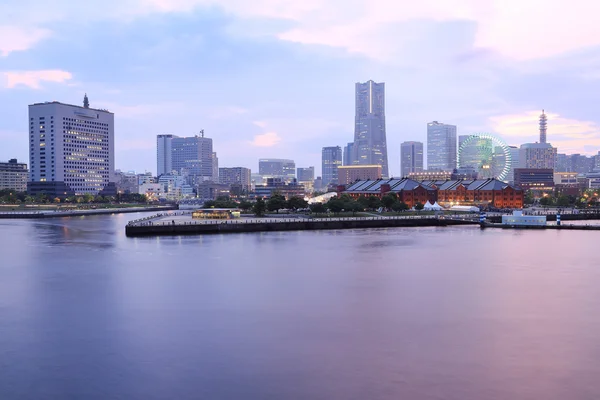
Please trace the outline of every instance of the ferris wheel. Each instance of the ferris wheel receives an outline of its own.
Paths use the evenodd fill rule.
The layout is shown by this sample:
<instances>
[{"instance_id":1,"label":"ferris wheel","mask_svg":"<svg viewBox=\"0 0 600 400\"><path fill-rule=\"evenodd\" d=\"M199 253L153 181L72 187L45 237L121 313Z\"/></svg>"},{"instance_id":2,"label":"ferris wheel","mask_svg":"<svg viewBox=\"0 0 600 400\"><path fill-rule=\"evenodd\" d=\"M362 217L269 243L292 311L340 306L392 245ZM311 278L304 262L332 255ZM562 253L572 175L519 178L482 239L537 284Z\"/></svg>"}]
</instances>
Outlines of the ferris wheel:
<instances>
[{"instance_id":1,"label":"ferris wheel","mask_svg":"<svg viewBox=\"0 0 600 400\"><path fill-rule=\"evenodd\" d=\"M506 180L511 169L512 159L509 146L500 138L492 134L484 133L475 133L467 137L460 145L457 158L457 163L459 167L467 166L476 169L479 175L483 177L493 177L502 181Z\"/></svg>"}]
</instances>

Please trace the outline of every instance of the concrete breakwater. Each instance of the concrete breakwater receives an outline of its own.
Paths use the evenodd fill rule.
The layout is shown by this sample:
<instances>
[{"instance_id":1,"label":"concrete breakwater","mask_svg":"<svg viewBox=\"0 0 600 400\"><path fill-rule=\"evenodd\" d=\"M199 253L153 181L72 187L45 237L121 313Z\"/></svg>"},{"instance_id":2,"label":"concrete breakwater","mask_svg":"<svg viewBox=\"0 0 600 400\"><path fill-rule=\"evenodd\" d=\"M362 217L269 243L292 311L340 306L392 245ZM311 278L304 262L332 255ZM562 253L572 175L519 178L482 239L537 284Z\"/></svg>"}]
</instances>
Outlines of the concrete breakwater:
<instances>
[{"instance_id":1,"label":"concrete breakwater","mask_svg":"<svg viewBox=\"0 0 600 400\"><path fill-rule=\"evenodd\" d=\"M254 219L246 221L231 220L223 221L192 221L180 223L153 223L152 221L131 223L126 226L126 235L130 237L147 236L176 235L211 234L255 232L289 231L306 230L326 230L403 227L422 227L460 225L478 225L479 221L466 219L440 219L433 217L376 217L370 218L357 217L353 218L296 219L270 219L266 220Z\"/></svg>"},{"instance_id":2,"label":"concrete breakwater","mask_svg":"<svg viewBox=\"0 0 600 400\"><path fill-rule=\"evenodd\" d=\"M22 211L6 211L0 212L0 219L27 219L50 218L58 218L74 216L95 215L122 213L151 212L156 212L172 210L176 210L177 206L162 206L160 207L138 207L124 208L102 209L76 210L42 210L36 211L32 210Z\"/></svg>"}]
</instances>

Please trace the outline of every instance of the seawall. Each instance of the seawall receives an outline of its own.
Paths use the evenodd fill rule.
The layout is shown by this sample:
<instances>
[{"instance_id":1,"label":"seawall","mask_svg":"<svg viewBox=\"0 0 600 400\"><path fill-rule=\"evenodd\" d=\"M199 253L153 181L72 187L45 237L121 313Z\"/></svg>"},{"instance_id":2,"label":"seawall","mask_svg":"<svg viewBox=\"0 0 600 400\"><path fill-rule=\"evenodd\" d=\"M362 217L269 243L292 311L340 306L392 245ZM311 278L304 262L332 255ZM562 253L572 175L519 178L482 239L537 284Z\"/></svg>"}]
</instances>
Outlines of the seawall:
<instances>
[{"instance_id":1,"label":"seawall","mask_svg":"<svg viewBox=\"0 0 600 400\"><path fill-rule=\"evenodd\" d=\"M150 223L140 224L128 224L125 230L128 237L150 236L177 235L217 234L232 233L311 230L327 230L350 229L409 227L424 227L458 225L478 225L478 221L429 218L396 218L381 217L377 218L336 218L301 220L284 219L280 221L250 222L227 221L209 222L192 222L180 224L155 224Z\"/></svg>"}]
</instances>

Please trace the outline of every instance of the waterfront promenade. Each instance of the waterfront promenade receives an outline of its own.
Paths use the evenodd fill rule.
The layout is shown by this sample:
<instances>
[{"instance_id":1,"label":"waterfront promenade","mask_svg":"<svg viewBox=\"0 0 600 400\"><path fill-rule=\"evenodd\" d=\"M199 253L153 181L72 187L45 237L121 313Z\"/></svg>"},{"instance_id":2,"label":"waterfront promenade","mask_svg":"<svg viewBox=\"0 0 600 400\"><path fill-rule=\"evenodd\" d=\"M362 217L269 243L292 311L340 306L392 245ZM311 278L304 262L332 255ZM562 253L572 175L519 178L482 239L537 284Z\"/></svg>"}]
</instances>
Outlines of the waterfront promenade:
<instances>
[{"instance_id":1,"label":"waterfront promenade","mask_svg":"<svg viewBox=\"0 0 600 400\"><path fill-rule=\"evenodd\" d=\"M38 210L0 211L0 219L27 219L50 218L58 218L74 216L95 215L122 213L153 212L175 210L177 206L155 206L151 207L135 207L113 208L91 209L80 209L58 210Z\"/></svg>"},{"instance_id":2,"label":"waterfront promenade","mask_svg":"<svg viewBox=\"0 0 600 400\"><path fill-rule=\"evenodd\" d=\"M469 216L450 218L446 216L438 217L430 215L418 216L347 217L311 218L305 216L289 217L282 217L244 218L232 220L193 220L184 212L177 212L148 217L130 222L125 229L128 237L145 236L233 233L306 230L353 229L376 228L407 227L445 226L454 225L479 225L478 217Z\"/></svg>"}]
</instances>

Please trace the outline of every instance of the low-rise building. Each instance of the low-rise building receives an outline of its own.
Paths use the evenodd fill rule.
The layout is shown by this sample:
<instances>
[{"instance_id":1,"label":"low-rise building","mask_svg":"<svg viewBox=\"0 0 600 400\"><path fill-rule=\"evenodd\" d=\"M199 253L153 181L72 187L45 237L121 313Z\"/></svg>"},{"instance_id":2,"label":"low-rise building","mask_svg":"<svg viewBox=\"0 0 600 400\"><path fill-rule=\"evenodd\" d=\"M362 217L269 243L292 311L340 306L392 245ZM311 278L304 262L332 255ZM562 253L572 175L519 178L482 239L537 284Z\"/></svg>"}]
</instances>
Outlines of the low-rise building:
<instances>
[{"instance_id":1,"label":"low-rise building","mask_svg":"<svg viewBox=\"0 0 600 400\"><path fill-rule=\"evenodd\" d=\"M158 183L144 183L139 185L138 193L144 195L151 201L157 201L162 198L164 198L165 193L164 186Z\"/></svg>"},{"instance_id":2,"label":"low-rise building","mask_svg":"<svg viewBox=\"0 0 600 400\"><path fill-rule=\"evenodd\" d=\"M554 173L553 169L549 168L534 169L530 168L516 168L514 171L514 185L524 190L546 191L550 191L554 189Z\"/></svg>"},{"instance_id":3,"label":"low-rise building","mask_svg":"<svg viewBox=\"0 0 600 400\"><path fill-rule=\"evenodd\" d=\"M118 170L115 173L115 179L117 191L118 193L125 194L138 193L139 187L139 182L138 177L134 171L125 172Z\"/></svg>"},{"instance_id":4,"label":"low-rise building","mask_svg":"<svg viewBox=\"0 0 600 400\"><path fill-rule=\"evenodd\" d=\"M337 166L338 178L338 185L345 185L350 184L358 180L377 179L382 177L382 165L354 165L350 166Z\"/></svg>"},{"instance_id":5,"label":"low-rise building","mask_svg":"<svg viewBox=\"0 0 600 400\"><path fill-rule=\"evenodd\" d=\"M27 192L27 183L29 171L26 163L20 163L15 159L11 159L7 162L0 162L0 190L7 189L14 190L17 192Z\"/></svg>"},{"instance_id":6,"label":"low-rise building","mask_svg":"<svg viewBox=\"0 0 600 400\"><path fill-rule=\"evenodd\" d=\"M494 178L479 180L462 180L426 181L419 182L408 178L402 179L386 179L358 181L348 186L344 191L343 187L340 192L347 194L356 199L362 195L367 197L372 195L382 197L389 192L396 193L398 199L411 207L418 203L424 204L428 201L432 204L437 202L447 207L455 205L473 205L498 208L523 208L524 191Z\"/></svg>"},{"instance_id":7,"label":"low-rise building","mask_svg":"<svg viewBox=\"0 0 600 400\"><path fill-rule=\"evenodd\" d=\"M399 200L405 203L411 208L418 203L425 204L429 201L433 204L437 199L437 190L429 186L421 184L421 183L408 178L393 178L391 179L361 180L350 185L345 189L340 185L340 194L346 194L355 199L361 196L369 197L372 196L382 197L387 193L392 192L396 194Z\"/></svg>"},{"instance_id":8,"label":"low-rise building","mask_svg":"<svg viewBox=\"0 0 600 400\"><path fill-rule=\"evenodd\" d=\"M291 183L286 183L284 179L280 178L267 178L267 181L265 185L257 185L255 188L255 197L263 197L267 198L272 196L275 193L281 194L283 196L289 199L291 197L297 196L304 197L305 191L304 186L298 183L295 179Z\"/></svg>"},{"instance_id":9,"label":"low-rise building","mask_svg":"<svg viewBox=\"0 0 600 400\"><path fill-rule=\"evenodd\" d=\"M224 196L230 196L230 185L222 184L210 181L205 181L197 184L197 197L204 200L215 200L219 197Z\"/></svg>"}]
</instances>

